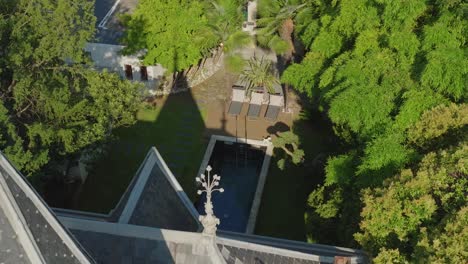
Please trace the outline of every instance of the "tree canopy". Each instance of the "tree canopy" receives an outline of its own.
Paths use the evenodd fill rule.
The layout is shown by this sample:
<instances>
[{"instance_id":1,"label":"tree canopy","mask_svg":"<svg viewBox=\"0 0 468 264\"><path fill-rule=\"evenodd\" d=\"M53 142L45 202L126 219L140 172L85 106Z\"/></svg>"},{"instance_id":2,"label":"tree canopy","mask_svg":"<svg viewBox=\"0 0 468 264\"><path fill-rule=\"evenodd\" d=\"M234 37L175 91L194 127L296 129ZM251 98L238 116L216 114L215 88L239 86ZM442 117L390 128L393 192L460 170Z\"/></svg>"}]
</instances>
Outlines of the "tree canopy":
<instances>
[{"instance_id":1,"label":"tree canopy","mask_svg":"<svg viewBox=\"0 0 468 264\"><path fill-rule=\"evenodd\" d=\"M361 213L362 219L360 226L362 231L355 235L357 240L370 251L382 258L388 250L397 250L400 255L410 255L412 259L423 262L432 263L436 262L451 263L463 262L466 257L466 240L468 236L466 224L468 220L466 194L468 187L468 180L466 168L468 155L467 146L464 144L437 152L428 153L418 165L417 170L404 169L393 178L384 182L383 187L368 189L364 190L363 199L364 207ZM453 229L461 231L461 233L454 233Z\"/></svg>"},{"instance_id":2,"label":"tree canopy","mask_svg":"<svg viewBox=\"0 0 468 264\"><path fill-rule=\"evenodd\" d=\"M143 58L143 62L148 65L161 64L171 72L178 72L195 64L214 47L218 44L216 37L210 29L208 25L208 20L204 10L204 5L202 1L180 0L175 1L161 0L141 0L133 14L129 17L125 23L126 27L126 35L122 41L127 45L126 52L131 53L145 49L146 53Z\"/></svg>"},{"instance_id":3,"label":"tree canopy","mask_svg":"<svg viewBox=\"0 0 468 264\"><path fill-rule=\"evenodd\" d=\"M348 151L328 160L325 170L325 181L309 197L309 216L316 224L337 231L335 243L350 246L360 245L377 257L376 261L381 263L414 261L420 257L429 261L449 261L460 259L462 250L455 247L452 260L447 253L430 250L431 245L440 248L438 243L455 245L464 236L442 237L443 230L460 230L459 225L466 220L466 195L461 195L457 190L466 189L466 108L468 61L466 57L467 7L463 1L436 1L351 0L347 1L310 1L314 7L311 15L302 20L296 18L293 36L297 37L307 49L301 62L290 65L281 77L283 81L309 97L313 105L332 122L335 131ZM449 210L443 200L456 198ZM437 182L445 186L433 185Z\"/></svg>"},{"instance_id":4,"label":"tree canopy","mask_svg":"<svg viewBox=\"0 0 468 264\"><path fill-rule=\"evenodd\" d=\"M171 72L179 72L197 64L201 59L212 53L213 49L221 45L223 51L230 53L238 47L246 44L250 41L250 37L240 30L242 21L241 6L242 1L234 0L201 1L185 0L171 1L167 0L141 0L134 13L124 19L126 30L123 42L126 46L125 53L131 53L145 49L143 62L148 65L160 64ZM238 61L237 57L231 60Z\"/></svg>"},{"instance_id":5,"label":"tree canopy","mask_svg":"<svg viewBox=\"0 0 468 264\"><path fill-rule=\"evenodd\" d=\"M243 69L244 63L243 58L235 52L251 43L251 36L246 32L242 31L241 26L243 19L243 9L241 4L242 0L218 0L216 1L208 1L210 3L206 9L208 20L208 25L220 43L219 44L219 48L226 56L225 61L227 66L233 71L238 72Z\"/></svg>"},{"instance_id":6,"label":"tree canopy","mask_svg":"<svg viewBox=\"0 0 468 264\"><path fill-rule=\"evenodd\" d=\"M258 6L260 17L257 22L257 39L260 45L270 48L279 54L283 54L287 61L291 60L293 55L295 52L294 34L295 27L299 27L299 29L313 18L317 5L317 1L294 0L260 0Z\"/></svg>"},{"instance_id":7,"label":"tree canopy","mask_svg":"<svg viewBox=\"0 0 468 264\"><path fill-rule=\"evenodd\" d=\"M304 156L304 152L299 146L299 137L291 131L283 132L278 133L277 137L274 138L272 142L275 148L279 148L283 150L285 154L289 157L294 164L299 164L303 162ZM285 158L278 160L278 166L280 169L284 169L286 160Z\"/></svg>"},{"instance_id":8,"label":"tree canopy","mask_svg":"<svg viewBox=\"0 0 468 264\"><path fill-rule=\"evenodd\" d=\"M134 123L134 115L139 99L138 86L122 80L116 75L105 72L100 73L92 69L88 59L83 50L85 43L93 37L95 20L93 13L93 3L85 0L72 1L62 0L54 1L44 0L32 1L19 0L15 1L0 1L0 42L2 55L0 59L0 99L0 147L19 169L28 174L36 173L51 160L57 160L104 140L112 127Z\"/></svg>"}]
</instances>

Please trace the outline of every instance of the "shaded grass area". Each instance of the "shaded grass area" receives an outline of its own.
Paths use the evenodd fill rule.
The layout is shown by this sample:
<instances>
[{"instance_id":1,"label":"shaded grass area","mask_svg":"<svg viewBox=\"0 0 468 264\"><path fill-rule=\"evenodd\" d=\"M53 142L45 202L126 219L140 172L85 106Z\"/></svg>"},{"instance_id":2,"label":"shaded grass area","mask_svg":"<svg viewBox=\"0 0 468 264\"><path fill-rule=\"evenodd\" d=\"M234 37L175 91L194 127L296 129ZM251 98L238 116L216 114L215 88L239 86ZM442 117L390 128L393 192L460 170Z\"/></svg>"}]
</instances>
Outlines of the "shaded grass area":
<instances>
[{"instance_id":1,"label":"shaded grass area","mask_svg":"<svg viewBox=\"0 0 468 264\"><path fill-rule=\"evenodd\" d=\"M103 213L107 213L114 208L125 191L135 173L152 146L156 147L190 198L193 199L195 195L195 188L194 179L197 172L206 147L207 141L203 139L205 113L197 107L190 93L183 93L169 96L162 105L150 108L143 108L137 113L137 123L130 127L120 128L113 131L114 140L109 145L107 153L95 166L82 189L78 203L79 210Z\"/></svg>"},{"instance_id":2,"label":"shaded grass area","mask_svg":"<svg viewBox=\"0 0 468 264\"><path fill-rule=\"evenodd\" d=\"M307 241L305 218L304 220L308 196L317 184L322 183L324 178L323 167L327 157L337 150L333 132L329 124L319 118L310 119L302 116L295 121L292 128L295 133L299 135L300 141L300 146L305 152L305 162L297 166L289 162L284 170L280 170L277 165L277 161L283 157L284 152L280 150L275 150L269 170L262 197L262 200L256 224L255 234L294 240Z\"/></svg>"},{"instance_id":3,"label":"shaded grass area","mask_svg":"<svg viewBox=\"0 0 468 264\"><path fill-rule=\"evenodd\" d=\"M194 181L208 141L204 136L206 129L204 125L205 111L198 108L190 93L183 93L171 96L163 104L151 109L141 109L138 114L136 124L130 127L116 129L113 133L115 140L109 145L108 154L101 160L90 174L80 196L78 209L95 212L107 213L115 207L144 158L149 149L153 146L157 148L191 200L195 200L195 186ZM255 234L302 241L306 241L307 235L304 217L308 195L316 185L323 182L323 163L329 155L335 152L337 148L330 125L319 118L314 119L302 117L294 121L293 130L300 136L301 146L305 152L305 163L299 166L288 164L284 170L280 170L277 165L277 161L285 154L281 151L275 151L270 167L263 194L262 201L257 219Z\"/></svg>"}]
</instances>

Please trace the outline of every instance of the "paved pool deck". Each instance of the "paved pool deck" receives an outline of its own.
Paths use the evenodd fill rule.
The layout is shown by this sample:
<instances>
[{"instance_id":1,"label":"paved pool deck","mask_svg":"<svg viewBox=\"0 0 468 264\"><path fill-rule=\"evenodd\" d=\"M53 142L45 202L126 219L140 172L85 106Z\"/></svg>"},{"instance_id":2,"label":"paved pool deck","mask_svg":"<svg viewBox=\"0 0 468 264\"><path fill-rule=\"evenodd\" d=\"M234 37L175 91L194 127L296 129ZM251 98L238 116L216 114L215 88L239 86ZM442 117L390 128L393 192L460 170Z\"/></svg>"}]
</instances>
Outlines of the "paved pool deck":
<instances>
[{"instance_id":1,"label":"paved pool deck","mask_svg":"<svg viewBox=\"0 0 468 264\"><path fill-rule=\"evenodd\" d=\"M280 112L277 120L271 121L264 118L267 105L262 105L260 117L256 119L250 119L247 117L248 103L244 103L240 115L236 116L228 114L228 110L232 91L232 86L236 81L238 76L221 69L206 81L184 93L177 94L177 97L191 97L195 104L206 113L204 120L205 129L204 136L208 141L212 135L219 135L250 139L261 140L269 136L274 137L277 132L288 131L301 109L297 96L293 93L289 94L288 112ZM171 98L171 94L170 96L162 98L156 100L155 103L163 105L166 99Z\"/></svg>"}]
</instances>

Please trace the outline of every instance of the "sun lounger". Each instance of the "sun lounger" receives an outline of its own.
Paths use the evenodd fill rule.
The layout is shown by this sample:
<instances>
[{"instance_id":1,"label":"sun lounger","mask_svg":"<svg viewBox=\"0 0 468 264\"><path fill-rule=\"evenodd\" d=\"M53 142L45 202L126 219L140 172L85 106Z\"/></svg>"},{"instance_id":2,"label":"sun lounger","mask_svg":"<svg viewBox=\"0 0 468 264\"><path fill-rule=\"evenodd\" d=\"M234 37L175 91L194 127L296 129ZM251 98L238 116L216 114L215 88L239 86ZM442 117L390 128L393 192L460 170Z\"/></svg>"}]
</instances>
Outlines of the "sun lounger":
<instances>
[{"instance_id":1,"label":"sun lounger","mask_svg":"<svg viewBox=\"0 0 468 264\"><path fill-rule=\"evenodd\" d=\"M283 97L280 95L270 95L269 105L268 106L265 114L265 118L272 121L276 120L283 105Z\"/></svg>"},{"instance_id":2,"label":"sun lounger","mask_svg":"<svg viewBox=\"0 0 468 264\"><path fill-rule=\"evenodd\" d=\"M281 107L279 106L272 105L268 105L267 110L265 114L265 118L269 120L274 121L276 120L278 116L280 111L281 111Z\"/></svg>"},{"instance_id":3,"label":"sun lounger","mask_svg":"<svg viewBox=\"0 0 468 264\"><path fill-rule=\"evenodd\" d=\"M233 115L239 115L241 112L243 104L243 102L233 101L231 101L228 111L228 114Z\"/></svg>"},{"instance_id":4,"label":"sun lounger","mask_svg":"<svg viewBox=\"0 0 468 264\"><path fill-rule=\"evenodd\" d=\"M260 114L263 98L263 93L261 93L253 91L251 95L251 99L249 105L249 107L247 115L250 118L257 118L261 115Z\"/></svg>"},{"instance_id":5,"label":"sun lounger","mask_svg":"<svg viewBox=\"0 0 468 264\"><path fill-rule=\"evenodd\" d=\"M243 103L245 99L245 93L246 91L245 86L235 85L232 88L232 93L231 102L228 110L228 114L235 115L239 115L242 109Z\"/></svg>"},{"instance_id":6,"label":"sun lounger","mask_svg":"<svg viewBox=\"0 0 468 264\"><path fill-rule=\"evenodd\" d=\"M261 109L261 105L255 104L249 104L249 108L247 116L250 118L258 118L260 114Z\"/></svg>"}]
</instances>

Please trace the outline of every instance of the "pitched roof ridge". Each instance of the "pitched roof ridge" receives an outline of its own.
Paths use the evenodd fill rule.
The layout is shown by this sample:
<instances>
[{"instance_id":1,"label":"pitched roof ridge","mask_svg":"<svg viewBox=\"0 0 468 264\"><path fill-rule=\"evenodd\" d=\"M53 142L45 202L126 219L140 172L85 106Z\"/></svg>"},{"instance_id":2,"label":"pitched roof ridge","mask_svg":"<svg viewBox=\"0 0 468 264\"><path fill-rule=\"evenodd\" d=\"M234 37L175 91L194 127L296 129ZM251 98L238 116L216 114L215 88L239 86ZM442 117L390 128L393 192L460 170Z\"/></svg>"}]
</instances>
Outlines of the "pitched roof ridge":
<instances>
[{"instance_id":1,"label":"pitched roof ridge","mask_svg":"<svg viewBox=\"0 0 468 264\"><path fill-rule=\"evenodd\" d=\"M60 216L59 217L60 222L69 229L82 231L86 231L119 236L139 238L153 240L159 240L178 243L197 243L202 238L202 233L165 229L154 227L143 226L124 223L105 222L87 219L81 219L72 217Z\"/></svg>"},{"instance_id":2,"label":"pitched roof ridge","mask_svg":"<svg viewBox=\"0 0 468 264\"><path fill-rule=\"evenodd\" d=\"M0 183L4 189L11 191L10 188L6 182L6 179L11 178L13 181L21 190L37 209L36 213L40 213L62 241L80 263L91 263L90 259L84 251L80 244L75 240L61 224L56 217L43 200L21 173L17 171L7 158L0 151L0 174L2 176ZM18 212L19 205L15 199L13 199L16 206L15 210L17 215L24 220L24 214L20 209ZM30 232L30 228L24 227L25 221L22 226ZM10 203L14 203L11 199ZM38 247L37 246L36 242L33 243Z\"/></svg>"},{"instance_id":3,"label":"pitched roof ridge","mask_svg":"<svg viewBox=\"0 0 468 264\"><path fill-rule=\"evenodd\" d=\"M199 221L199 214L191 201L186 194L178 181L162 157L157 148L153 146L151 150L157 157L157 161L158 165L163 171L166 178L174 189L182 202L191 215L199 225L199 230L201 230L201 225ZM194 175L194 182L197 175Z\"/></svg>"},{"instance_id":4,"label":"pitched roof ridge","mask_svg":"<svg viewBox=\"0 0 468 264\"><path fill-rule=\"evenodd\" d=\"M32 263L46 263L42 257L39 249L37 245L34 240L33 236L28 228L25 220L13 197L13 195L6 184L4 177L0 177L0 201L2 201L0 204L0 209L3 210L7 219L18 237L18 242L20 243L29 259ZM0 170L0 176L2 173Z\"/></svg>"},{"instance_id":5,"label":"pitched roof ridge","mask_svg":"<svg viewBox=\"0 0 468 264\"><path fill-rule=\"evenodd\" d=\"M241 248L248 250L256 251L261 252L289 257L294 258L298 258L308 260L317 261L321 263L334 263L334 257L325 256L307 253L272 246L268 245L260 244L254 242L244 241L236 239L230 238L216 237L218 244L225 246Z\"/></svg>"},{"instance_id":6,"label":"pitched roof ridge","mask_svg":"<svg viewBox=\"0 0 468 264\"><path fill-rule=\"evenodd\" d=\"M350 257L352 263L365 263L367 258L367 253L361 250L334 246L319 244L314 244L298 241L255 235L238 233L226 231L220 231L217 238L218 242L223 245L237 247L266 252L273 254L280 254L282 253L287 255L292 254L291 257L296 256L301 257L308 256L312 256L312 258L306 257L308 259L324 262L329 262L333 263L334 256L339 256Z\"/></svg>"},{"instance_id":7,"label":"pitched roof ridge","mask_svg":"<svg viewBox=\"0 0 468 264\"><path fill-rule=\"evenodd\" d=\"M136 209L141 199L145 193L145 188L150 182L152 175L152 171L157 165L157 169L162 173L176 195L178 200L182 203L183 207L187 210L190 216L196 225L198 230L201 230L201 225L198 218L198 213L190 200L183 190L176 178L163 159L156 147L151 147L136 174L137 178L132 189L126 191L130 191L128 198L125 204L119 206L123 206L122 212L117 222L127 224L131 222Z\"/></svg>"}]
</instances>

